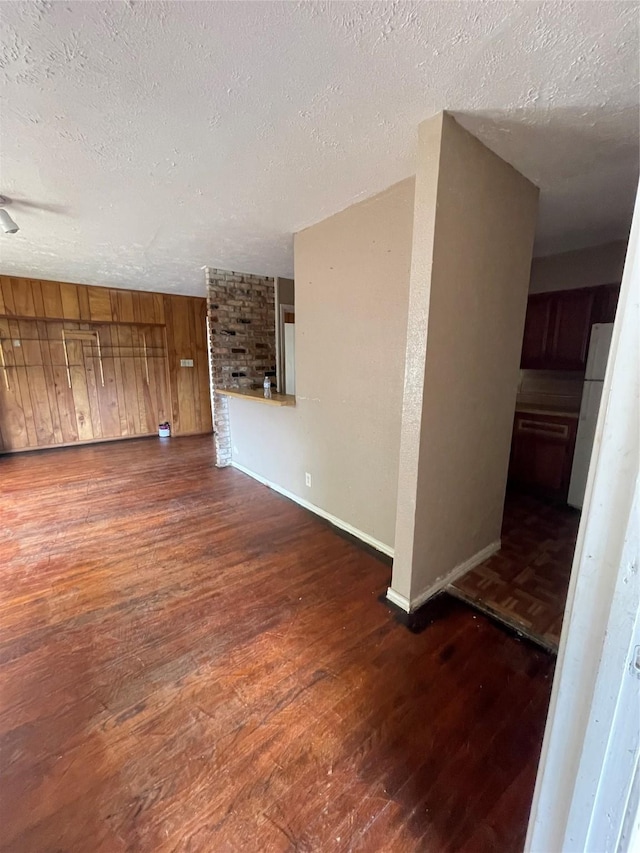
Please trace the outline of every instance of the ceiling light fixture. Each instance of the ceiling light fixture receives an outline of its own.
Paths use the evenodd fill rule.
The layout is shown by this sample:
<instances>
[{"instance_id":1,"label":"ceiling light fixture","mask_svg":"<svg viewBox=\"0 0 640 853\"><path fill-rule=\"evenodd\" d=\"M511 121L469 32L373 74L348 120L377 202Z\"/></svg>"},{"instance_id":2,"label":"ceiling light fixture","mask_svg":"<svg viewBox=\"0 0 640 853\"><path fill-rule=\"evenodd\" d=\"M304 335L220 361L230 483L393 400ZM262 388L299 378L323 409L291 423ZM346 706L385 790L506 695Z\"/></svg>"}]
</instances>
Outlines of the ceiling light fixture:
<instances>
[{"instance_id":1,"label":"ceiling light fixture","mask_svg":"<svg viewBox=\"0 0 640 853\"><path fill-rule=\"evenodd\" d=\"M18 232L19 228L8 212L4 209L6 205L11 204L10 199L0 195L0 226L5 233L13 234Z\"/></svg>"}]
</instances>

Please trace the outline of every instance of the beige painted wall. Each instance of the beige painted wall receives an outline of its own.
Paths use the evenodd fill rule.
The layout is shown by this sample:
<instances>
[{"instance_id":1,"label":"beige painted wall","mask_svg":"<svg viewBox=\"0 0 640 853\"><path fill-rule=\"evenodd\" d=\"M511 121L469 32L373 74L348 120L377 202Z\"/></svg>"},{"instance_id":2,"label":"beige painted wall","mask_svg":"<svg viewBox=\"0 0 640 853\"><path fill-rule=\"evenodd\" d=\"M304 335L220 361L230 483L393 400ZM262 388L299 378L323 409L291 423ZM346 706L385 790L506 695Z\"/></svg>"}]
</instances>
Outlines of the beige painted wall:
<instances>
[{"instance_id":1,"label":"beige painted wall","mask_svg":"<svg viewBox=\"0 0 640 853\"><path fill-rule=\"evenodd\" d=\"M296 408L275 408L230 397L231 435L235 462L329 513L386 546L393 547L405 354L414 195L414 179L408 179L295 235L296 368ZM306 471L312 473L312 488L305 487Z\"/></svg>"},{"instance_id":2,"label":"beige painted wall","mask_svg":"<svg viewBox=\"0 0 640 853\"><path fill-rule=\"evenodd\" d=\"M539 190L457 124L451 116L442 113L420 126L414 217L414 244L411 274L406 388L404 397L396 543L392 589L412 604L438 587L451 572L500 538L502 515Z\"/></svg>"},{"instance_id":3,"label":"beige painted wall","mask_svg":"<svg viewBox=\"0 0 640 853\"><path fill-rule=\"evenodd\" d=\"M589 248L533 259L531 270L530 293L537 293L617 283L621 282L627 245L626 241L617 241Z\"/></svg>"}]
</instances>

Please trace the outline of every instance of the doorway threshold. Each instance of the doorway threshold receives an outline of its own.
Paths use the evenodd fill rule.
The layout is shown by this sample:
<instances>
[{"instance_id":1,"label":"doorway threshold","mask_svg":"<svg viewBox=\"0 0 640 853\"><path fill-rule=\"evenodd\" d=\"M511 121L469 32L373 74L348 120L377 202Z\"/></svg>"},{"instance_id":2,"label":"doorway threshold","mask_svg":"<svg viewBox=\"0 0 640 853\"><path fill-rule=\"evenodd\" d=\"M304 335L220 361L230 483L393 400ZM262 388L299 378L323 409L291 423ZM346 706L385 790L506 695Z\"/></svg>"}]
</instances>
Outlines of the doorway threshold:
<instances>
[{"instance_id":1,"label":"doorway threshold","mask_svg":"<svg viewBox=\"0 0 640 853\"><path fill-rule=\"evenodd\" d=\"M484 600L475 598L458 589L454 586L449 586L446 591L450 595L462 601L497 622L513 631L519 636L532 642L557 657L559 643L553 638L537 633L528 626L523 624L516 618L511 618L506 614L494 608Z\"/></svg>"}]
</instances>

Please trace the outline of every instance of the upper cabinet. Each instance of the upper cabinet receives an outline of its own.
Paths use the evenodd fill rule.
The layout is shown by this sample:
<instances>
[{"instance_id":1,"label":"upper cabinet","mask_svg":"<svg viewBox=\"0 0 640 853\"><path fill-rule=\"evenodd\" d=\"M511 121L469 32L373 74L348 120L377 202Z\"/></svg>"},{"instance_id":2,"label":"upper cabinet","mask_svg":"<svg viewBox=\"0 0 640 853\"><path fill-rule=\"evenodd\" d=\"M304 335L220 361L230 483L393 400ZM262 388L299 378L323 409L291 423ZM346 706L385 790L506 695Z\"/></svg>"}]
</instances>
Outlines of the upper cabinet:
<instances>
[{"instance_id":1,"label":"upper cabinet","mask_svg":"<svg viewBox=\"0 0 640 853\"><path fill-rule=\"evenodd\" d=\"M552 304L551 294L537 294L529 297L525 323L521 361L521 368L541 369L546 365L547 357L548 342L551 332Z\"/></svg>"},{"instance_id":2,"label":"upper cabinet","mask_svg":"<svg viewBox=\"0 0 640 853\"><path fill-rule=\"evenodd\" d=\"M618 284L605 286L577 289L532 295L529 298L526 317L521 362L521 367L526 369L585 370L591 327L594 323L613 322L619 290Z\"/></svg>"},{"instance_id":3,"label":"upper cabinet","mask_svg":"<svg viewBox=\"0 0 640 853\"><path fill-rule=\"evenodd\" d=\"M553 307L552 333L549 342L548 352L549 366L555 369L568 370L581 370L585 369L591 328L594 300L594 287L581 290L570 290L554 294Z\"/></svg>"},{"instance_id":4,"label":"upper cabinet","mask_svg":"<svg viewBox=\"0 0 640 853\"><path fill-rule=\"evenodd\" d=\"M610 323L614 322L620 289L620 285L616 284L611 284L595 288L596 291L594 303L594 310L593 323Z\"/></svg>"}]
</instances>

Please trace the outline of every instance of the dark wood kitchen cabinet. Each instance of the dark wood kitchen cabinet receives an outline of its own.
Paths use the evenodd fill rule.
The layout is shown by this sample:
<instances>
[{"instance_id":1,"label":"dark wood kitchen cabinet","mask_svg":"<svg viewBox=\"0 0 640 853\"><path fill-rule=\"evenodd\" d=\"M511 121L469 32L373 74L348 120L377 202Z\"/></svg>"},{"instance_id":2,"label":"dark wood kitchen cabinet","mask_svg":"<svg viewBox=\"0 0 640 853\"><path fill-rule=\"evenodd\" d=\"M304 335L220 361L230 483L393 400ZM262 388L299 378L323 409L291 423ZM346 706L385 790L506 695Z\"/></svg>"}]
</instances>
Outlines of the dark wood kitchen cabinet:
<instances>
[{"instance_id":1,"label":"dark wood kitchen cabinet","mask_svg":"<svg viewBox=\"0 0 640 853\"><path fill-rule=\"evenodd\" d=\"M596 288L596 293L594 305L593 323L610 323L614 322L615 318L620 289L620 285L616 284L611 284Z\"/></svg>"},{"instance_id":2,"label":"dark wood kitchen cabinet","mask_svg":"<svg viewBox=\"0 0 640 853\"><path fill-rule=\"evenodd\" d=\"M595 295L593 287L582 290L570 290L558 293L554 299L552 329L548 345L548 355L549 363L554 369L567 370L585 370L587 354L592 322Z\"/></svg>"},{"instance_id":3,"label":"dark wood kitchen cabinet","mask_svg":"<svg viewBox=\"0 0 640 853\"><path fill-rule=\"evenodd\" d=\"M547 361L548 340L551 330L551 319L553 303L552 294L545 293L530 296L528 301L524 332L521 362L521 367L531 369L543 369Z\"/></svg>"},{"instance_id":4,"label":"dark wood kitchen cabinet","mask_svg":"<svg viewBox=\"0 0 640 853\"><path fill-rule=\"evenodd\" d=\"M594 323L613 322L620 287L616 284L531 295L529 298L526 317L521 360L521 367L527 369L562 370L585 370L591 328Z\"/></svg>"},{"instance_id":5,"label":"dark wood kitchen cabinet","mask_svg":"<svg viewBox=\"0 0 640 853\"><path fill-rule=\"evenodd\" d=\"M565 501L569 487L577 427L577 418L534 413L516 412L514 426L509 472L509 479L511 483L542 495Z\"/></svg>"}]
</instances>

